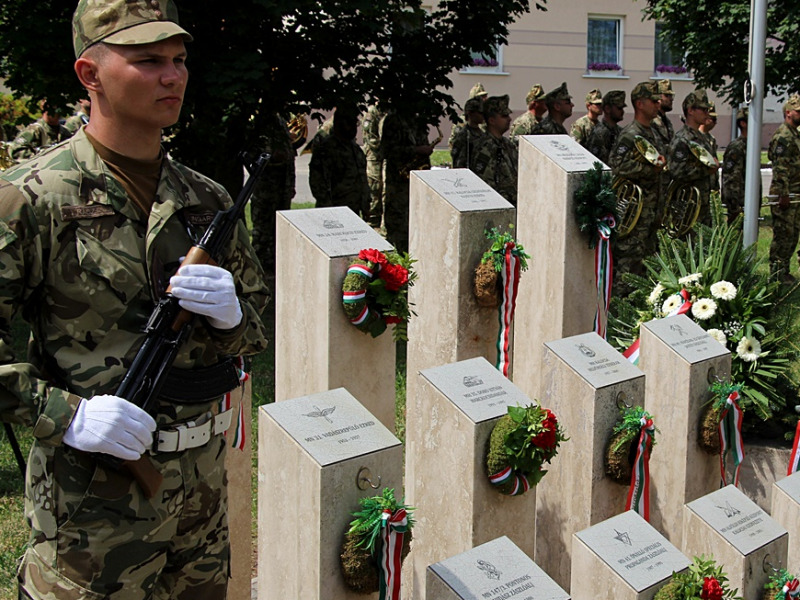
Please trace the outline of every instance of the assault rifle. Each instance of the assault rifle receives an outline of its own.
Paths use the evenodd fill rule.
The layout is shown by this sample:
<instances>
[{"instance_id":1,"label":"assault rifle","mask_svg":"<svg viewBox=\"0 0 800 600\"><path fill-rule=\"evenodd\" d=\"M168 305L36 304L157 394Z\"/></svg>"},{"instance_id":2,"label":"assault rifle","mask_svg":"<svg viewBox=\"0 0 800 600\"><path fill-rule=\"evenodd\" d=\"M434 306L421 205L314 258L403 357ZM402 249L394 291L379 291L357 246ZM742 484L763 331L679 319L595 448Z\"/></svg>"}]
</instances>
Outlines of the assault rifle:
<instances>
[{"instance_id":1,"label":"assault rifle","mask_svg":"<svg viewBox=\"0 0 800 600\"><path fill-rule=\"evenodd\" d=\"M190 334L195 315L179 306L179 301L170 293L171 286L159 301L146 324L145 331L146 336L125 376L114 394L129 401L153 415L157 407L156 403L171 367L182 345ZM230 241L258 180L261 176L270 158L269 154L262 154L252 163L246 155L241 155L249 176L233 205L228 209L219 211L202 237L188 252L181 265L198 264L217 264L222 252ZM123 461L107 455L99 455L114 466L128 471L141 487L147 497L152 499L164 479L146 454L135 461Z\"/></svg>"}]
</instances>

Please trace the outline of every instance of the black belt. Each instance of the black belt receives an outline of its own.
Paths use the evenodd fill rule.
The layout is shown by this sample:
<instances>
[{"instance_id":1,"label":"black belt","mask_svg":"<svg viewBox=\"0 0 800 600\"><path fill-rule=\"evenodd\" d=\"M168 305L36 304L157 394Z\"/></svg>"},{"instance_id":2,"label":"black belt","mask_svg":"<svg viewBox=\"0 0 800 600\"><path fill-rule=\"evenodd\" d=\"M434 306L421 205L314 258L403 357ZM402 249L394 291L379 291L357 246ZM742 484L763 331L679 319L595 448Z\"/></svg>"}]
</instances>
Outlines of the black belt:
<instances>
[{"instance_id":1,"label":"black belt","mask_svg":"<svg viewBox=\"0 0 800 600\"><path fill-rule=\"evenodd\" d=\"M171 368L160 392L159 398L175 404L200 404L219 398L223 395L239 387L239 372L234 359L229 358L213 366L199 369L189 369Z\"/></svg>"}]
</instances>

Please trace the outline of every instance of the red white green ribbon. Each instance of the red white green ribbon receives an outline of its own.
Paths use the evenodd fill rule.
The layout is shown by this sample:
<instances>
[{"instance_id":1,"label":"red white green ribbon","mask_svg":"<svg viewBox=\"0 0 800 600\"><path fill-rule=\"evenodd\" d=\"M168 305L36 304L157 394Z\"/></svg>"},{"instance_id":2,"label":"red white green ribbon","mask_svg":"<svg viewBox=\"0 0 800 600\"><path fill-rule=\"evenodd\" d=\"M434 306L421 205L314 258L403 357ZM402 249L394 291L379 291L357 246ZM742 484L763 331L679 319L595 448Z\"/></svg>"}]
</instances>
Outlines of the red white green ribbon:
<instances>
[{"instance_id":1,"label":"red white green ribbon","mask_svg":"<svg viewBox=\"0 0 800 600\"><path fill-rule=\"evenodd\" d=\"M649 463L655 428L652 418L642 418L640 422L642 426L637 447L636 457L634 462L630 486L626 504L626 510L634 510L649 522L650 508L650 486Z\"/></svg>"},{"instance_id":2,"label":"red white green ribbon","mask_svg":"<svg viewBox=\"0 0 800 600\"><path fill-rule=\"evenodd\" d=\"M674 316L687 313L691 309L692 303L690 300L690 293L686 289L682 289L679 295L682 299L681 305L676 308L666 316Z\"/></svg>"},{"instance_id":3,"label":"red white green ribbon","mask_svg":"<svg viewBox=\"0 0 800 600\"><path fill-rule=\"evenodd\" d=\"M408 528L408 520L406 510L402 508L392 512L384 509L381 524L381 538L382 542L381 557L379 564L379 600L400 600L402 551L404 535Z\"/></svg>"},{"instance_id":4,"label":"red white green ribbon","mask_svg":"<svg viewBox=\"0 0 800 600\"><path fill-rule=\"evenodd\" d=\"M236 426L234 430L233 440L231 442L232 447L243 451L246 443L246 435L244 407L244 403L240 400ZM249 379L249 374L244 371L244 361L242 357L237 357L237 369L239 377L240 387L242 387L242 397L244 392L244 385ZM231 392L226 392L221 401L220 412L232 409L232 396ZM227 435L227 430L223 435Z\"/></svg>"},{"instance_id":5,"label":"red white green ribbon","mask_svg":"<svg viewBox=\"0 0 800 600\"><path fill-rule=\"evenodd\" d=\"M738 487L740 466L744 459L744 449L741 431L743 418L743 413L736 401L739 397L738 391L732 391L727 399L725 407L722 412L719 424L719 431L721 448L720 453L721 476L723 486L727 485L725 464L727 452L732 451L735 469L733 484Z\"/></svg>"},{"instance_id":6,"label":"red white green ribbon","mask_svg":"<svg viewBox=\"0 0 800 600\"><path fill-rule=\"evenodd\" d=\"M369 316L370 312L366 302L366 289L350 291L343 291L343 304L355 304L363 302L364 306L358 315L349 321L357 326L365 322ZM365 265L357 264L352 264L348 267L347 274L353 273L365 278L365 283L374 277L374 272ZM380 269L380 264L375 264L375 273Z\"/></svg>"},{"instance_id":7,"label":"red white green ribbon","mask_svg":"<svg viewBox=\"0 0 800 600\"><path fill-rule=\"evenodd\" d=\"M800 597L800 580L795 578L791 581L786 583L782 589L782 593L785 594L786 600L788 600L791 598L796 598Z\"/></svg>"},{"instance_id":8,"label":"red white green ribbon","mask_svg":"<svg viewBox=\"0 0 800 600\"><path fill-rule=\"evenodd\" d=\"M595 276L597 292L597 306L594 321L594 331L604 339L606 339L608 314L611 292L613 269L613 259L610 240L612 229L616 226L613 216L609 214L598 222L597 229L599 236L598 244L595 249Z\"/></svg>"},{"instance_id":9,"label":"red white green ribbon","mask_svg":"<svg viewBox=\"0 0 800 600\"><path fill-rule=\"evenodd\" d=\"M508 378L509 361L509 348L511 324L515 310L520 276L520 261L514 250L515 246L514 242L506 242L504 250L504 262L502 270L502 300L499 310L500 326L497 343L497 369L501 371Z\"/></svg>"},{"instance_id":10,"label":"red white green ribbon","mask_svg":"<svg viewBox=\"0 0 800 600\"><path fill-rule=\"evenodd\" d=\"M623 352L623 356L634 365L638 365L639 361L639 355L640 339L638 338L631 344L632 345Z\"/></svg>"},{"instance_id":11,"label":"red white green ribbon","mask_svg":"<svg viewBox=\"0 0 800 600\"><path fill-rule=\"evenodd\" d=\"M504 486L513 479L513 485L510 490L504 493L511 496L522 495L530 489L530 484L526 476L515 471L509 466L496 474L490 475L489 479L491 484L498 487L502 487L501 491L506 488Z\"/></svg>"},{"instance_id":12,"label":"red white green ribbon","mask_svg":"<svg viewBox=\"0 0 800 600\"><path fill-rule=\"evenodd\" d=\"M799 419L796 429L792 451L790 457L788 471L787 475L791 475L799 470L800 470L800 421Z\"/></svg>"}]
</instances>

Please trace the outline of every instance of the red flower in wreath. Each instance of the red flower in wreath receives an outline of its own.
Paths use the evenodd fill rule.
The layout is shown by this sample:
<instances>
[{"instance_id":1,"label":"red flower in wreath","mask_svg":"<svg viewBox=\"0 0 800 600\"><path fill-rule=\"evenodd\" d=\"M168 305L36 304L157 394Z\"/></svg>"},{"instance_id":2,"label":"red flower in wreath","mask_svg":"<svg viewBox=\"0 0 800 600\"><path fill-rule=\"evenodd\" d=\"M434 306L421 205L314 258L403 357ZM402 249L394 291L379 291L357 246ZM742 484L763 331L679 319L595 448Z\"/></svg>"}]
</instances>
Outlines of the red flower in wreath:
<instances>
[{"instance_id":1,"label":"red flower in wreath","mask_svg":"<svg viewBox=\"0 0 800 600\"><path fill-rule=\"evenodd\" d=\"M384 253L381 252L376 249L362 249L359 253L358 257L359 259L368 261L372 263L381 265L382 267L388 264L388 260Z\"/></svg>"},{"instance_id":2,"label":"red flower in wreath","mask_svg":"<svg viewBox=\"0 0 800 600\"><path fill-rule=\"evenodd\" d=\"M390 315L383 317L385 323L388 324L395 324L402 323L403 319L399 317Z\"/></svg>"},{"instance_id":3,"label":"red flower in wreath","mask_svg":"<svg viewBox=\"0 0 800 600\"><path fill-rule=\"evenodd\" d=\"M382 267L379 273L379 277L384 280L386 289L394 292L399 291L402 286L408 284L408 270L401 265L397 264L385 263Z\"/></svg>"},{"instance_id":4,"label":"red flower in wreath","mask_svg":"<svg viewBox=\"0 0 800 600\"><path fill-rule=\"evenodd\" d=\"M717 579L712 577L704 577L704 580L700 597L703 600L722 600L723 596L723 590Z\"/></svg>"},{"instance_id":5,"label":"red flower in wreath","mask_svg":"<svg viewBox=\"0 0 800 600\"><path fill-rule=\"evenodd\" d=\"M543 431L532 437L532 443L536 446L548 450L554 448L556 444L557 424L556 416L548 409L544 409L546 412L546 416L542 423Z\"/></svg>"}]
</instances>

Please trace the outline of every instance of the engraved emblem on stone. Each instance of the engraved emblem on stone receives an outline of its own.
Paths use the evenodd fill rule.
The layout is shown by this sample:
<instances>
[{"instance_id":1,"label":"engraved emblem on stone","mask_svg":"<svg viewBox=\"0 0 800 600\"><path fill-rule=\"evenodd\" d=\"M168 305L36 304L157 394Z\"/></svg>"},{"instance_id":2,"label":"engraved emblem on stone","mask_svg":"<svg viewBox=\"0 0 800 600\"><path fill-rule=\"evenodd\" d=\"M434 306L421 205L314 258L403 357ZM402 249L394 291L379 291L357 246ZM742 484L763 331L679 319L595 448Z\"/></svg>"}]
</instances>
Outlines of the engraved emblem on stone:
<instances>
[{"instance_id":1,"label":"engraved emblem on stone","mask_svg":"<svg viewBox=\"0 0 800 600\"><path fill-rule=\"evenodd\" d=\"M561 151L568 151L569 149L567 146L560 142L556 140L552 140L548 143L554 148Z\"/></svg>"},{"instance_id":2,"label":"engraved emblem on stone","mask_svg":"<svg viewBox=\"0 0 800 600\"><path fill-rule=\"evenodd\" d=\"M494 565L486 561L478 559L477 564L478 569L482 570L488 579L492 579L499 580L502 574Z\"/></svg>"},{"instance_id":3,"label":"engraved emblem on stone","mask_svg":"<svg viewBox=\"0 0 800 600\"><path fill-rule=\"evenodd\" d=\"M333 423L333 420L328 416L335 411L335 405L327 408L321 409L318 406L314 405L315 410L310 413L304 413L303 416L314 418L323 418L330 423Z\"/></svg>"},{"instance_id":4,"label":"engraved emblem on stone","mask_svg":"<svg viewBox=\"0 0 800 600\"><path fill-rule=\"evenodd\" d=\"M442 181L453 184L452 185L452 187L456 188L460 188L467 187L467 185L463 182L463 178L458 177L454 180L448 179L443 178Z\"/></svg>"},{"instance_id":5,"label":"engraved emblem on stone","mask_svg":"<svg viewBox=\"0 0 800 600\"><path fill-rule=\"evenodd\" d=\"M473 387L481 385L485 382L477 376L464 376L463 381L463 385L466 387Z\"/></svg>"},{"instance_id":6,"label":"engraved emblem on stone","mask_svg":"<svg viewBox=\"0 0 800 600\"><path fill-rule=\"evenodd\" d=\"M615 529L616 534L613 538L628 546L633 546L628 532L620 532Z\"/></svg>"},{"instance_id":7,"label":"engraved emblem on stone","mask_svg":"<svg viewBox=\"0 0 800 600\"><path fill-rule=\"evenodd\" d=\"M726 501L725 506L721 506L717 505L717 507L724 512L727 518L732 518L742 512L740 510L731 505L730 501Z\"/></svg>"},{"instance_id":8,"label":"engraved emblem on stone","mask_svg":"<svg viewBox=\"0 0 800 600\"><path fill-rule=\"evenodd\" d=\"M679 334L678 335L682 337L688 335L685 331L680 325L676 324L672 324L671 326L670 324L670 330L675 332Z\"/></svg>"},{"instance_id":9,"label":"engraved emblem on stone","mask_svg":"<svg viewBox=\"0 0 800 600\"><path fill-rule=\"evenodd\" d=\"M576 346L582 354L590 358L596 356L596 352L586 345L582 343L577 345Z\"/></svg>"},{"instance_id":10,"label":"engraved emblem on stone","mask_svg":"<svg viewBox=\"0 0 800 600\"><path fill-rule=\"evenodd\" d=\"M340 222L334 219L325 219L323 222L323 227L326 229L339 229L344 228L344 225Z\"/></svg>"}]
</instances>

